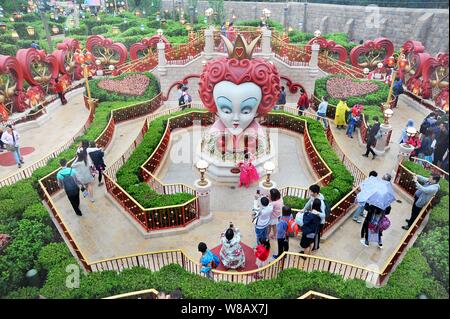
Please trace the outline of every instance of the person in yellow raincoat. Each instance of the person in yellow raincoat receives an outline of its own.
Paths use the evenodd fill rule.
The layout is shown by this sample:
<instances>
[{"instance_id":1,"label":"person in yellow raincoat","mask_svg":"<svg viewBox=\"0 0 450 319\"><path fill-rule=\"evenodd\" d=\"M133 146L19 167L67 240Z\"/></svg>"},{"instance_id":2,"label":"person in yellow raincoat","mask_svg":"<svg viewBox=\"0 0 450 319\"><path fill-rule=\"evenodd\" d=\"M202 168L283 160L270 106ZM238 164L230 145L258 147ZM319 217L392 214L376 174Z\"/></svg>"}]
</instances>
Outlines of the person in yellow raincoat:
<instances>
[{"instance_id":1,"label":"person in yellow raincoat","mask_svg":"<svg viewBox=\"0 0 450 319\"><path fill-rule=\"evenodd\" d=\"M348 106L347 107L346 99L344 98L342 98L337 105L336 109L334 122L338 129L344 128L344 127L346 124L346 117L345 119L346 112L348 112L350 110Z\"/></svg>"}]
</instances>

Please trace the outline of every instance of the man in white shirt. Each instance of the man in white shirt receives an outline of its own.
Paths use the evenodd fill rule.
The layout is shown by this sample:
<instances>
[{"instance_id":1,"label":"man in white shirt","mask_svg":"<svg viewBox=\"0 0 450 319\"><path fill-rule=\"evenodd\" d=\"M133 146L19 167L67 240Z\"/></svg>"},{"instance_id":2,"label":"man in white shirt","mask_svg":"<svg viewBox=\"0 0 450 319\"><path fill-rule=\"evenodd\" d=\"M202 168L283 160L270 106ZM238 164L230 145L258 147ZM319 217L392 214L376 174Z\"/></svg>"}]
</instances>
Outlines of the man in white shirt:
<instances>
[{"instance_id":1,"label":"man in white shirt","mask_svg":"<svg viewBox=\"0 0 450 319\"><path fill-rule=\"evenodd\" d=\"M18 166L18 168L21 168L21 164L24 164L23 158L21 157L19 143L19 139L20 137L18 132L14 129L13 129L12 125L7 125L5 133L4 131L1 137L2 142L5 144L7 150L11 152L13 155Z\"/></svg>"},{"instance_id":2,"label":"man in white shirt","mask_svg":"<svg viewBox=\"0 0 450 319\"><path fill-rule=\"evenodd\" d=\"M255 225L255 231L256 235L257 245L259 244L261 239L268 239L268 230L271 216L273 211L273 207L268 198L266 197L261 197L260 202L260 208L255 204L253 209L255 213L253 221Z\"/></svg>"},{"instance_id":3,"label":"man in white shirt","mask_svg":"<svg viewBox=\"0 0 450 319\"><path fill-rule=\"evenodd\" d=\"M318 115L317 120L320 120L320 116L322 118L324 125L324 127L326 130L328 125L327 120L327 115L328 101L328 97L323 95L322 100L318 107L316 114Z\"/></svg>"}]
</instances>

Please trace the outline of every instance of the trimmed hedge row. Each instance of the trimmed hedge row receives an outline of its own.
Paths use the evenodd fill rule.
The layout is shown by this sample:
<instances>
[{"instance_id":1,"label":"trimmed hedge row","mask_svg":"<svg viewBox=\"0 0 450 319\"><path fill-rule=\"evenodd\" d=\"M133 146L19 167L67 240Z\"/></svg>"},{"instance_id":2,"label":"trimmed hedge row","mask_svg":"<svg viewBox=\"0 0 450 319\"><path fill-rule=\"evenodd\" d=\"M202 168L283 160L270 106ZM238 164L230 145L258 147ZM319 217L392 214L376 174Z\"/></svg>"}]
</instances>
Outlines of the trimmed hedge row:
<instances>
[{"instance_id":1,"label":"trimmed hedge row","mask_svg":"<svg viewBox=\"0 0 450 319\"><path fill-rule=\"evenodd\" d=\"M169 292L177 288L181 289L183 298L188 299L208 298L212 299L232 299L263 298L267 299L296 298L310 290L316 291L341 298L375 299L413 299L423 292L432 298L448 298L448 295L436 281L429 276L430 269L426 261L417 248L411 248L407 253L403 261L392 275L387 285L380 288L370 288L363 280L344 280L341 276L325 272L306 272L295 269L288 269L281 272L276 279L253 282L247 285L227 282L215 282L201 276L187 272L180 266L175 264L164 267L159 271L153 272L147 269L137 267L125 270L120 273L109 271L90 273L80 277L80 286L76 289L66 288L65 281L67 274L65 267L76 262L62 243L42 250L39 258L44 268L49 271L47 280L41 290L18 290L7 297L33 297L39 293L48 298L68 298L72 299L83 298L102 298L123 293L153 288L159 291Z\"/></svg>"},{"instance_id":2,"label":"trimmed hedge row","mask_svg":"<svg viewBox=\"0 0 450 319\"><path fill-rule=\"evenodd\" d=\"M333 180L326 186L321 188L321 192L324 196L328 204L332 207L351 191L353 187L354 178L344 165L340 160L329 143L324 132L322 124L316 120L305 117L292 115L292 114L281 111L272 111L273 114L288 114L292 117L298 117L300 119L306 120L309 134L311 138L312 142L323 159L332 171ZM287 196L283 198L284 203L292 208L298 209L302 209L306 203L307 199L303 199L291 196Z\"/></svg>"},{"instance_id":3,"label":"trimmed hedge row","mask_svg":"<svg viewBox=\"0 0 450 319\"><path fill-rule=\"evenodd\" d=\"M184 111L180 111L166 116L159 117L150 123L149 128L142 141L137 147L124 165L117 171L117 183L145 208L160 207L171 205L176 205L184 203L192 199L192 195L184 193L179 193L171 195L162 195L157 193L147 184L141 180L140 173L140 167L147 161L158 145L163 136L169 118L184 114L201 111L194 109L188 109Z\"/></svg>"},{"instance_id":4,"label":"trimmed hedge row","mask_svg":"<svg viewBox=\"0 0 450 319\"><path fill-rule=\"evenodd\" d=\"M47 165L34 171L32 177L18 182L12 185L0 188L0 233L6 233L11 235L13 239L9 246L0 254L0 297L25 285L25 272L33 268L39 268L37 257L41 249L48 243L61 240L58 231L51 220L48 212L41 202L37 190L37 181L59 167L59 159L64 158L73 158L79 143L83 139L94 140L102 133L108 122L111 111L124 106L137 103L133 102L101 102L95 111L94 121L84 135L78 138L72 146L57 157L48 161ZM25 288L16 295L26 295L36 290Z\"/></svg>"},{"instance_id":5,"label":"trimmed hedge row","mask_svg":"<svg viewBox=\"0 0 450 319\"><path fill-rule=\"evenodd\" d=\"M438 280L447 291L449 291L449 203L449 182L442 178L439 183L440 189L436 196L437 202L430 212L428 222L423 232L418 238L415 244L418 247L430 266L434 277ZM415 173L423 176L428 177L431 173L415 162L406 161L403 164L406 168Z\"/></svg>"},{"instance_id":6,"label":"trimmed hedge row","mask_svg":"<svg viewBox=\"0 0 450 319\"><path fill-rule=\"evenodd\" d=\"M90 81L91 95L93 98L97 99L101 102L110 101L110 102L127 101L127 102L134 101L142 101L149 100L155 96L160 92L160 87L158 82L154 75L149 72L133 72L129 73L126 73L115 77L111 77L110 80L115 81L119 81L130 76L134 74L138 74L147 76L150 80L147 88L143 94L139 96L125 95L115 92L103 89L99 87L99 83L104 79L95 79Z\"/></svg>"}]
</instances>

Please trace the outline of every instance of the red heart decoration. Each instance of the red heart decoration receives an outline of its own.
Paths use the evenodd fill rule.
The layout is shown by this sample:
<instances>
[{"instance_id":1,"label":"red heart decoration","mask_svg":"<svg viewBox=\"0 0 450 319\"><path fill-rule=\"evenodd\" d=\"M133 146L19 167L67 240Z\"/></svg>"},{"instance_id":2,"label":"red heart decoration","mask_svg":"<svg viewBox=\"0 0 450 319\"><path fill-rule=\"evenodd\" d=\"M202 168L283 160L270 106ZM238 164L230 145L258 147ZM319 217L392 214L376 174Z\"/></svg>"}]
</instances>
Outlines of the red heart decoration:
<instances>
[{"instance_id":1,"label":"red heart decoration","mask_svg":"<svg viewBox=\"0 0 450 319\"><path fill-rule=\"evenodd\" d=\"M244 48L242 47L237 47L236 46L235 51L239 58L240 57L241 57L244 51Z\"/></svg>"}]
</instances>

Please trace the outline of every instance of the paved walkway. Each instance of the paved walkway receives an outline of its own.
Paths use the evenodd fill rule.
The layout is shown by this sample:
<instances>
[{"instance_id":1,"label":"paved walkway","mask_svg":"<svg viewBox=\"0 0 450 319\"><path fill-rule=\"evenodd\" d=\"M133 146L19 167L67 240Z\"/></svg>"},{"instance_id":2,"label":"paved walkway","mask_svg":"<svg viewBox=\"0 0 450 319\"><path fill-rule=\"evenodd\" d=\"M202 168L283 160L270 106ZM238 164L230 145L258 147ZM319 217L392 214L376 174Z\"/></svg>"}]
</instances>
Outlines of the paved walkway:
<instances>
[{"instance_id":1,"label":"paved walkway","mask_svg":"<svg viewBox=\"0 0 450 319\"><path fill-rule=\"evenodd\" d=\"M17 129L20 135L20 147L33 147L35 150L30 154L23 156L25 163L22 167L22 170L32 165L55 150L68 142L84 125L89 115L89 112L84 105L83 95L83 91L78 90L78 92L69 97L67 105L58 105L54 110L47 114L48 118L42 125L21 130L22 125L18 124ZM16 165L11 166L0 166L0 180L5 178L19 171ZM53 103L60 103L59 100Z\"/></svg>"},{"instance_id":2,"label":"paved walkway","mask_svg":"<svg viewBox=\"0 0 450 319\"><path fill-rule=\"evenodd\" d=\"M254 246L254 231L250 219L250 207L252 203L255 188L245 189L235 189L223 186L213 186L211 200L212 219L190 228L180 233L145 239L142 233L129 219L124 211L115 204L106 192L104 187L100 188L96 186L94 199L94 204L82 199L81 209L84 214L80 219L74 214L65 196L55 196L55 203L62 215L64 221L88 260L92 262L102 259L152 251L181 248L191 257L197 260L199 256L196 248L199 241L205 241L211 248L219 244L220 233L226 229L230 221L241 229L243 242L250 246ZM410 213L410 201L403 193L396 193L402 203L394 203L390 217L392 224L390 229L386 231L383 238L384 246L381 250L376 245L366 248L360 244L360 225L349 219L325 242L321 244L321 249L315 254L363 266L375 265L381 268L397 246L404 231L400 228ZM394 130L392 137L391 150L384 155L372 160L361 156L365 147L357 145L357 140L347 138L344 133L333 128L337 141L358 167L367 173L374 168L380 175L386 172L391 172L394 167L397 154L397 146L395 142L399 139L401 130L408 118L413 117L418 127L424 115L412 110L408 114L398 111L391 120ZM287 135L280 138L280 148L279 159L281 170L272 177L282 186L295 185L305 186L311 184L316 178L309 173L308 165L295 165L304 159L303 148L294 145L301 141ZM114 138L107 152L106 160L110 165L129 147L142 127L143 118L117 125ZM191 162L180 164L167 163L158 174L164 182L183 182L190 185L198 176ZM296 252L300 251L298 238L291 238L290 251ZM276 253L277 245L276 241L271 241L272 251ZM178 139L174 133L174 140ZM298 152L292 151L296 147Z\"/></svg>"}]
</instances>

